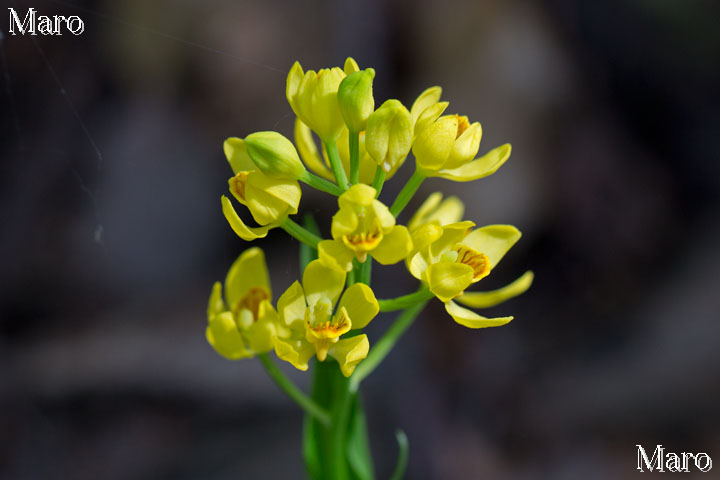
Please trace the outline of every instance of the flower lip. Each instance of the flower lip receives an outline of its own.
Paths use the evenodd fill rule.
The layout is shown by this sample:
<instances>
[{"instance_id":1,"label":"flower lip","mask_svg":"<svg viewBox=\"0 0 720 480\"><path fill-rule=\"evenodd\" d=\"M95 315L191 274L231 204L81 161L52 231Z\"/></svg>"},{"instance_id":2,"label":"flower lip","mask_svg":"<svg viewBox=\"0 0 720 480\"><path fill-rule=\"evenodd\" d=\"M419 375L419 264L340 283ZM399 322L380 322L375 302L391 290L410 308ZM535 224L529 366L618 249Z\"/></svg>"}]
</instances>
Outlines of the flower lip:
<instances>
[{"instance_id":1,"label":"flower lip","mask_svg":"<svg viewBox=\"0 0 720 480\"><path fill-rule=\"evenodd\" d=\"M457 256L456 262L470 266L473 270L473 282L480 280L489 274L491 269L489 259L484 253L478 252L471 248L464 245L458 245L455 249Z\"/></svg>"},{"instance_id":2,"label":"flower lip","mask_svg":"<svg viewBox=\"0 0 720 480\"><path fill-rule=\"evenodd\" d=\"M373 231L363 231L356 233L342 236L343 241L347 247L356 251L360 251L367 252L372 250L383 240L383 234L381 229L377 225Z\"/></svg>"}]
</instances>

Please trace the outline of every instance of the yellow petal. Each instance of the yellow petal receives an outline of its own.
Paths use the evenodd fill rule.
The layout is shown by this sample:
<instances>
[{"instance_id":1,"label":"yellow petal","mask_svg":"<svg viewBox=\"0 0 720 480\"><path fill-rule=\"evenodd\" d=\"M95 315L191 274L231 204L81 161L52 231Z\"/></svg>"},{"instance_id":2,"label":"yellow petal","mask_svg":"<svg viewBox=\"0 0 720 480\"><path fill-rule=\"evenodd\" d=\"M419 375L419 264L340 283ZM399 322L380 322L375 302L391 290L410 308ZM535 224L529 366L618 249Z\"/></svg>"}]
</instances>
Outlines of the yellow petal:
<instances>
[{"instance_id":1,"label":"yellow petal","mask_svg":"<svg viewBox=\"0 0 720 480\"><path fill-rule=\"evenodd\" d=\"M305 75L302 68L300 64L296 61L291 68L288 75L286 82L286 96L294 111L295 109L294 102L299 90L300 85Z\"/></svg>"},{"instance_id":2,"label":"yellow petal","mask_svg":"<svg viewBox=\"0 0 720 480\"><path fill-rule=\"evenodd\" d=\"M413 130L413 138L417 138L419 134L434 122L442 115L449 105L449 102L440 102L426 108L418 117L414 123Z\"/></svg>"},{"instance_id":3,"label":"yellow petal","mask_svg":"<svg viewBox=\"0 0 720 480\"><path fill-rule=\"evenodd\" d=\"M456 299L460 304L475 308L488 308L499 304L512 298L520 295L529 289L533 281L534 275L532 271L528 271L520 277L511 283L501 288L492 291L476 292L466 292L461 296Z\"/></svg>"},{"instance_id":4,"label":"yellow petal","mask_svg":"<svg viewBox=\"0 0 720 480\"><path fill-rule=\"evenodd\" d=\"M267 299L260 304L258 319L248 328L242 332L248 343L251 350L256 353L264 353L273 349L273 344L272 340L276 335L276 323L278 319L278 314Z\"/></svg>"},{"instance_id":5,"label":"yellow petal","mask_svg":"<svg viewBox=\"0 0 720 480\"><path fill-rule=\"evenodd\" d=\"M265 257L263 251L257 247L253 247L244 251L235 261L231 266L225 279L225 294L227 302L231 309L254 287L259 287L266 290L269 295L271 291Z\"/></svg>"},{"instance_id":6,"label":"yellow petal","mask_svg":"<svg viewBox=\"0 0 720 480\"><path fill-rule=\"evenodd\" d=\"M413 104L410 111L412 119L412 123L415 124L418 118L423 111L432 105L438 103L441 96L442 90L440 86L433 86L422 92L417 98Z\"/></svg>"},{"instance_id":7,"label":"yellow petal","mask_svg":"<svg viewBox=\"0 0 720 480\"><path fill-rule=\"evenodd\" d=\"M456 136L458 124L458 118L454 115L441 117L419 133L412 147L413 153L416 159L417 166L423 170L430 172L438 169L442 167L446 161L453 147Z\"/></svg>"},{"instance_id":8,"label":"yellow petal","mask_svg":"<svg viewBox=\"0 0 720 480\"><path fill-rule=\"evenodd\" d=\"M277 308L281 322L290 327L294 324L298 324L302 326L304 322L306 307L305 293L299 281L295 281L278 299Z\"/></svg>"},{"instance_id":9,"label":"yellow petal","mask_svg":"<svg viewBox=\"0 0 720 480\"><path fill-rule=\"evenodd\" d=\"M444 253L445 251L454 249L455 245L463 240L471 229L475 224L470 221L463 221L444 226L442 229L442 234L440 238L431 244L430 249L430 253L434 256L438 256Z\"/></svg>"},{"instance_id":10,"label":"yellow petal","mask_svg":"<svg viewBox=\"0 0 720 480\"><path fill-rule=\"evenodd\" d=\"M451 301L445 302L445 309L457 323L469 328L482 328L500 326L504 325L510 322L513 318L513 316L493 318L487 318L479 315L469 310L462 307Z\"/></svg>"},{"instance_id":11,"label":"yellow petal","mask_svg":"<svg viewBox=\"0 0 720 480\"><path fill-rule=\"evenodd\" d=\"M301 158L307 167L314 173L330 181L335 181L334 177L331 171L320 157L311 129L298 118L296 118L294 131L294 135L296 146Z\"/></svg>"},{"instance_id":12,"label":"yellow petal","mask_svg":"<svg viewBox=\"0 0 720 480\"><path fill-rule=\"evenodd\" d=\"M367 335L364 334L349 338L342 339L330 346L328 354L336 359L341 369L342 374L346 377L350 377L356 367L367 355L369 351L369 343Z\"/></svg>"},{"instance_id":13,"label":"yellow petal","mask_svg":"<svg viewBox=\"0 0 720 480\"><path fill-rule=\"evenodd\" d=\"M477 153L480 145L482 134L482 129L480 123L476 122L468 127L456 140L447 161L443 166L444 170L459 167L471 161Z\"/></svg>"},{"instance_id":14,"label":"yellow petal","mask_svg":"<svg viewBox=\"0 0 720 480\"><path fill-rule=\"evenodd\" d=\"M246 204L257 223L263 225L274 222L284 216L296 214L301 197L301 190L297 181L285 178L272 177L258 171L248 172L244 189L245 200L240 202Z\"/></svg>"},{"instance_id":15,"label":"yellow petal","mask_svg":"<svg viewBox=\"0 0 720 480\"><path fill-rule=\"evenodd\" d=\"M234 173L236 174L241 171L255 170L257 168L250 158L243 140L236 137L232 137L225 140L223 147L226 157Z\"/></svg>"},{"instance_id":16,"label":"yellow petal","mask_svg":"<svg viewBox=\"0 0 720 480\"><path fill-rule=\"evenodd\" d=\"M273 341L276 354L279 358L290 363L296 368L305 372L308 368L308 361L315 353L315 349L310 343L303 339L282 339L276 336Z\"/></svg>"},{"instance_id":17,"label":"yellow petal","mask_svg":"<svg viewBox=\"0 0 720 480\"><path fill-rule=\"evenodd\" d=\"M451 196L443 201L441 192L435 192L428 197L415 213L409 222L408 227L411 231L415 230L424 224L432 223L443 226L461 221L464 212L464 204L457 196Z\"/></svg>"},{"instance_id":18,"label":"yellow petal","mask_svg":"<svg viewBox=\"0 0 720 480\"><path fill-rule=\"evenodd\" d=\"M490 263L490 268L494 268L509 250L521 237L521 232L515 227L511 225L489 225L474 230L461 242L471 248L486 255Z\"/></svg>"},{"instance_id":19,"label":"yellow petal","mask_svg":"<svg viewBox=\"0 0 720 480\"><path fill-rule=\"evenodd\" d=\"M396 263L406 258L413 249L412 239L406 227L397 224L389 233L385 234L382 240L376 248L370 252L373 258L383 265L388 265Z\"/></svg>"},{"instance_id":20,"label":"yellow petal","mask_svg":"<svg viewBox=\"0 0 720 480\"><path fill-rule=\"evenodd\" d=\"M319 260L329 266L335 268L349 272L352 268L352 261L354 257L353 251L347 248L342 240L324 240L318 243L318 252Z\"/></svg>"},{"instance_id":21,"label":"yellow petal","mask_svg":"<svg viewBox=\"0 0 720 480\"><path fill-rule=\"evenodd\" d=\"M319 299L326 299L330 300L331 304L335 305L339 296L342 291L345 284L346 275L344 271L330 267L318 260L314 260L307 265L303 275L303 285L307 300L307 304L311 306L316 304Z\"/></svg>"},{"instance_id":22,"label":"yellow petal","mask_svg":"<svg viewBox=\"0 0 720 480\"><path fill-rule=\"evenodd\" d=\"M374 200L372 203L373 212L380 226L383 231L383 233L387 233L394 226L396 222L395 218L390 212L388 207L378 200Z\"/></svg>"},{"instance_id":23,"label":"yellow petal","mask_svg":"<svg viewBox=\"0 0 720 480\"><path fill-rule=\"evenodd\" d=\"M221 200L223 213L234 232L241 238L247 241L251 241L258 238L264 238L269 230L276 227L275 223L255 228L246 226L237 214L229 199L225 196L222 196Z\"/></svg>"},{"instance_id":24,"label":"yellow petal","mask_svg":"<svg viewBox=\"0 0 720 480\"><path fill-rule=\"evenodd\" d=\"M215 282L212 288L211 294L209 300L207 310L207 314L208 318L221 313L227 309L223 301L222 294L222 286L220 282Z\"/></svg>"},{"instance_id":25,"label":"yellow petal","mask_svg":"<svg viewBox=\"0 0 720 480\"><path fill-rule=\"evenodd\" d=\"M353 329L360 329L365 327L379 312L379 306L372 289L368 286L361 283L356 283L346 289L342 296L338 305L338 312L344 308L347 310L348 315L351 320Z\"/></svg>"},{"instance_id":26,"label":"yellow petal","mask_svg":"<svg viewBox=\"0 0 720 480\"><path fill-rule=\"evenodd\" d=\"M466 182L476 180L490 175L496 172L505 162L509 157L511 152L511 148L510 144L506 144L492 150L483 156L459 167L451 169L443 169L431 174L430 176L435 176L459 182Z\"/></svg>"},{"instance_id":27,"label":"yellow petal","mask_svg":"<svg viewBox=\"0 0 720 480\"><path fill-rule=\"evenodd\" d=\"M473 275L473 269L469 266L459 263L442 261L428 266L426 272L426 278L430 289L442 302L447 302L461 293L472 283Z\"/></svg>"},{"instance_id":28,"label":"yellow petal","mask_svg":"<svg viewBox=\"0 0 720 480\"><path fill-rule=\"evenodd\" d=\"M340 208L351 206L371 206L375 200L377 191L373 187L363 184L356 184L351 187L338 198L338 204Z\"/></svg>"},{"instance_id":29,"label":"yellow petal","mask_svg":"<svg viewBox=\"0 0 720 480\"><path fill-rule=\"evenodd\" d=\"M231 360L235 360L245 358L252 357L253 353L248 350L245 345L241 335L234 320L231 312L224 312L220 314L212 316L209 320L208 326L206 329L206 336L207 340L220 355Z\"/></svg>"},{"instance_id":30,"label":"yellow petal","mask_svg":"<svg viewBox=\"0 0 720 480\"><path fill-rule=\"evenodd\" d=\"M353 73L357 72L360 70L358 65L356 61L351 57L347 57L346 61L345 62L343 72L344 70L345 75L349 75Z\"/></svg>"},{"instance_id":31,"label":"yellow petal","mask_svg":"<svg viewBox=\"0 0 720 480\"><path fill-rule=\"evenodd\" d=\"M340 208L335 214L332 219L331 228L331 233L334 239L339 239L344 236L351 234L358 228L359 220L354 208L350 205Z\"/></svg>"}]
</instances>

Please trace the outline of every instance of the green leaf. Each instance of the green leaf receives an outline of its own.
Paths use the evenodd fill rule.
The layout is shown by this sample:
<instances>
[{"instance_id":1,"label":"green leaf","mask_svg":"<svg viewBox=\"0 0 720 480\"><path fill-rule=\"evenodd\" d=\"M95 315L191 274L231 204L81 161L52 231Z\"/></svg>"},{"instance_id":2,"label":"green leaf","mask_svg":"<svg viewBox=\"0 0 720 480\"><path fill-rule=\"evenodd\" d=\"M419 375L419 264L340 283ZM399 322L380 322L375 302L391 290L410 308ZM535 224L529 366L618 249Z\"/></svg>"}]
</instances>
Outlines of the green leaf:
<instances>
[{"instance_id":1,"label":"green leaf","mask_svg":"<svg viewBox=\"0 0 720 480\"><path fill-rule=\"evenodd\" d=\"M403 431L398 429L396 432L396 437L398 444L399 451L398 454L398 458L395 469L391 478L391 480L401 480L404 478L408 460L409 446L408 440L406 435Z\"/></svg>"},{"instance_id":2,"label":"green leaf","mask_svg":"<svg viewBox=\"0 0 720 480\"><path fill-rule=\"evenodd\" d=\"M367 431L366 419L364 410L361 399L358 395L353 395L351 410L348 429L347 450L347 455L351 470L352 478L358 480L372 480L375 478Z\"/></svg>"}]
</instances>

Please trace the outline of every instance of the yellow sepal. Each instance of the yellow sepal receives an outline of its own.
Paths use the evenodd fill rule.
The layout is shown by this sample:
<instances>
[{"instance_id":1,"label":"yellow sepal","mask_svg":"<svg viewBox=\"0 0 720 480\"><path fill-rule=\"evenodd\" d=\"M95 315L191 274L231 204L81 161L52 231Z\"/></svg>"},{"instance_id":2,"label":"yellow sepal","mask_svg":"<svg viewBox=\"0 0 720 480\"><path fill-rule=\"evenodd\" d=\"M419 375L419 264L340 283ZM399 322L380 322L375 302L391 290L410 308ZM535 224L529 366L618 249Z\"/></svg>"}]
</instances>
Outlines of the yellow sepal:
<instances>
[{"instance_id":1,"label":"yellow sepal","mask_svg":"<svg viewBox=\"0 0 720 480\"><path fill-rule=\"evenodd\" d=\"M339 269L348 272L353 269L352 261L354 257L353 251L347 248L342 240L324 240L318 243L318 256L320 261L331 267Z\"/></svg>"},{"instance_id":2,"label":"yellow sepal","mask_svg":"<svg viewBox=\"0 0 720 480\"><path fill-rule=\"evenodd\" d=\"M443 195L439 192L434 192L425 200L412 217L408 224L408 229L411 231L418 229L422 225L431 223L442 226L458 222L462 219L464 212L464 204L457 196L450 196L443 200Z\"/></svg>"},{"instance_id":3,"label":"yellow sepal","mask_svg":"<svg viewBox=\"0 0 720 480\"><path fill-rule=\"evenodd\" d=\"M476 308L490 308L522 294L527 291L533 282L534 276L533 271L527 271L520 277L511 283L501 288L492 291L474 292L465 292L460 296L456 298L457 302L469 307Z\"/></svg>"},{"instance_id":4,"label":"yellow sepal","mask_svg":"<svg viewBox=\"0 0 720 480\"><path fill-rule=\"evenodd\" d=\"M308 264L303 273L303 286L308 305L313 306L321 299L328 299L334 305L337 301L339 296L342 291L345 284L346 276L345 272L328 266L319 260L314 260Z\"/></svg>"},{"instance_id":5,"label":"yellow sepal","mask_svg":"<svg viewBox=\"0 0 720 480\"><path fill-rule=\"evenodd\" d=\"M280 222L276 222L260 227L248 227L240 218L229 200L226 196L222 196L221 200L222 204L222 210L224 215L234 232L243 240L250 241L260 238L264 238L269 230L278 226Z\"/></svg>"},{"instance_id":6,"label":"yellow sepal","mask_svg":"<svg viewBox=\"0 0 720 480\"><path fill-rule=\"evenodd\" d=\"M338 361L342 374L346 377L350 377L356 367L362 360L366 358L369 351L369 342L366 334L362 334L346 339L342 339L331 345L327 353Z\"/></svg>"},{"instance_id":7,"label":"yellow sepal","mask_svg":"<svg viewBox=\"0 0 720 480\"><path fill-rule=\"evenodd\" d=\"M315 354L315 347L304 339L283 339L275 336L273 343L276 354L279 358L290 363L296 368L305 372L308 368L308 362Z\"/></svg>"},{"instance_id":8,"label":"yellow sepal","mask_svg":"<svg viewBox=\"0 0 720 480\"><path fill-rule=\"evenodd\" d=\"M450 169L442 169L436 172L428 173L428 176L435 176L459 182L467 182L486 177L496 172L507 160L510 156L511 152L511 144L505 144L492 150L483 156L458 167Z\"/></svg>"},{"instance_id":9,"label":"yellow sepal","mask_svg":"<svg viewBox=\"0 0 720 480\"><path fill-rule=\"evenodd\" d=\"M245 344L234 320L232 313L228 311L210 317L208 325L206 329L206 336L207 340L220 355L231 360L235 360L252 357L253 353L247 349Z\"/></svg>"},{"instance_id":10,"label":"yellow sepal","mask_svg":"<svg viewBox=\"0 0 720 480\"><path fill-rule=\"evenodd\" d=\"M511 225L489 225L474 230L467 235L461 243L487 256L490 264L490 268L494 268L515 243L521 238L521 232L515 227Z\"/></svg>"},{"instance_id":11,"label":"yellow sepal","mask_svg":"<svg viewBox=\"0 0 720 480\"><path fill-rule=\"evenodd\" d=\"M225 297L230 308L234 308L237 303L253 288L261 288L267 291L268 300L272 300L269 278L264 254L261 248L253 247L244 251L233 263L228 271L225 280Z\"/></svg>"},{"instance_id":12,"label":"yellow sepal","mask_svg":"<svg viewBox=\"0 0 720 480\"><path fill-rule=\"evenodd\" d=\"M505 325L514 319L512 316L507 317L489 318L484 317L462 307L451 301L445 302L445 309L457 323L466 327L475 329L480 328L492 327Z\"/></svg>"}]
</instances>

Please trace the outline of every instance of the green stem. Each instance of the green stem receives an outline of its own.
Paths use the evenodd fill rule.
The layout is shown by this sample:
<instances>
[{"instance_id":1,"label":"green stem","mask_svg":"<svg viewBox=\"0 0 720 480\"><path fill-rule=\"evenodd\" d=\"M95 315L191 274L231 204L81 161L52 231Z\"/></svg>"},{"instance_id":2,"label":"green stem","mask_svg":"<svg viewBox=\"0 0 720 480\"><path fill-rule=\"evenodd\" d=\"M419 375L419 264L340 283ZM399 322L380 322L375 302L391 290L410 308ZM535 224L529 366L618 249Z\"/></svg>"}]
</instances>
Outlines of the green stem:
<instances>
[{"instance_id":1,"label":"green stem","mask_svg":"<svg viewBox=\"0 0 720 480\"><path fill-rule=\"evenodd\" d=\"M338 187L338 186L322 178L307 171L305 171L298 180L303 182L312 187L318 190L337 196L341 195L344 191Z\"/></svg>"},{"instance_id":2,"label":"green stem","mask_svg":"<svg viewBox=\"0 0 720 480\"><path fill-rule=\"evenodd\" d=\"M359 283L363 283L370 286L371 279L372 265L373 259L368 255L365 262L361 263L359 266L359 275L357 281Z\"/></svg>"},{"instance_id":3,"label":"green stem","mask_svg":"<svg viewBox=\"0 0 720 480\"><path fill-rule=\"evenodd\" d=\"M351 185L357 184L359 181L359 132L349 132L349 141L350 163L350 178L349 180Z\"/></svg>"},{"instance_id":4,"label":"green stem","mask_svg":"<svg viewBox=\"0 0 720 480\"><path fill-rule=\"evenodd\" d=\"M406 434L401 430L396 430L396 438L398 445L398 457L396 467L390 480L401 480L404 478L408 460L409 446L408 440Z\"/></svg>"},{"instance_id":5,"label":"green stem","mask_svg":"<svg viewBox=\"0 0 720 480\"><path fill-rule=\"evenodd\" d=\"M358 390L360 384L385 358L390 352L397 342L402 334L407 330L428 302L427 300L416 304L409 308L399 315L397 319L384 335L377 341L370 351L367 356L356 368L350 380L350 391L354 393Z\"/></svg>"},{"instance_id":6,"label":"green stem","mask_svg":"<svg viewBox=\"0 0 720 480\"><path fill-rule=\"evenodd\" d=\"M387 174L379 164L376 168L375 176L372 183L372 187L377 191L376 198L378 198L383 187L385 179Z\"/></svg>"},{"instance_id":7,"label":"green stem","mask_svg":"<svg viewBox=\"0 0 720 480\"><path fill-rule=\"evenodd\" d=\"M345 171L340 159L337 148L336 141L324 142L324 144L332 170L337 182L338 186L344 191L348 189L348 183Z\"/></svg>"},{"instance_id":8,"label":"green stem","mask_svg":"<svg viewBox=\"0 0 720 480\"><path fill-rule=\"evenodd\" d=\"M396 217L400 214L414 195L426 177L417 168L401 191L390 208L390 212Z\"/></svg>"},{"instance_id":9,"label":"green stem","mask_svg":"<svg viewBox=\"0 0 720 480\"><path fill-rule=\"evenodd\" d=\"M328 426L332 423L328 412L319 406L311 399L297 388L285 375L270 358L267 353L257 354L260 361L269 375L284 392L304 410L325 426Z\"/></svg>"},{"instance_id":10,"label":"green stem","mask_svg":"<svg viewBox=\"0 0 720 480\"><path fill-rule=\"evenodd\" d=\"M336 394L333 401L332 415L330 433L330 443L328 446L330 450L331 478L334 480L346 480L348 477L348 467L346 451L346 438L347 427L351 404L351 395L348 387L349 381L343 377L335 381Z\"/></svg>"},{"instance_id":11,"label":"green stem","mask_svg":"<svg viewBox=\"0 0 720 480\"><path fill-rule=\"evenodd\" d=\"M316 249L318 244L322 239L289 218L286 218L284 222L279 226L282 228L290 235L300 241Z\"/></svg>"},{"instance_id":12,"label":"green stem","mask_svg":"<svg viewBox=\"0 0 720 480\"><path fill-rule=\"evenodd\" d=\"M379 299L378 303L380 307L380 311L386 312L399 310L414 306L420 302L424 302L433 298L434 294L428 289L425 288L416 292L391 299Z\"/></svg>"}]
</instances>

